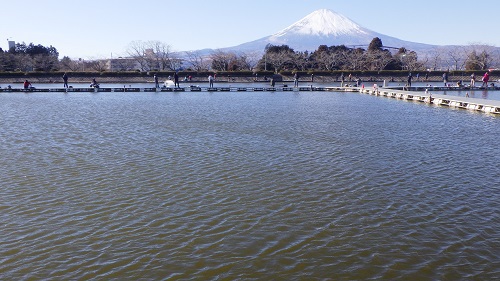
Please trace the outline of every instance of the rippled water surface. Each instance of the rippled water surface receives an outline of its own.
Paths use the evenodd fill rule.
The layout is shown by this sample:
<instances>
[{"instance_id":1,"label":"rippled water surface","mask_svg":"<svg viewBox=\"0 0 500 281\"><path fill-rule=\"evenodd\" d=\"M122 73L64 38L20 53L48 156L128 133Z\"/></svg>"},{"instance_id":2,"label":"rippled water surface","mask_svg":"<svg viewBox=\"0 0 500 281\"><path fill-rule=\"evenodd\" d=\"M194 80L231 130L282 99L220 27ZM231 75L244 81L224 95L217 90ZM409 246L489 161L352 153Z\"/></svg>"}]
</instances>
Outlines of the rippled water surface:
<instances>
[{"instance_id":1,"label":"rippled water surface","mask_svg":"<svg viewBox=\"0 0 500 281\"><path fill-rule=\"evenodd\" d=\"M490 115L352 93L318 92L295 93L243 92L187 93L0 93L0 223L0 279L7 280L297 280L397 279L402 280L492 280L500 277L500 148L500 118Z\"/></svg>"}]
</instances>

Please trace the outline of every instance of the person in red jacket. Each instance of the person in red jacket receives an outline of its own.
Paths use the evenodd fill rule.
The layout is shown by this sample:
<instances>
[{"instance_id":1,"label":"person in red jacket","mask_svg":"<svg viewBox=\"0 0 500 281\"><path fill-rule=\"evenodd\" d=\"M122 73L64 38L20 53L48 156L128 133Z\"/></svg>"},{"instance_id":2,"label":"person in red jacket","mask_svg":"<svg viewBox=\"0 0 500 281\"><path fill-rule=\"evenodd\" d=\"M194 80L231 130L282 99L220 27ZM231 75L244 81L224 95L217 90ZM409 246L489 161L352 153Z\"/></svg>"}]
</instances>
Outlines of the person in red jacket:
<instances>
[{"instance_id":1,"label":"person in red jacket","mask_svg":"<svg viewBox=\"0 0 500 281\"><path fill-rule=\"evenodd\" d=\"M481 87L488 87L489 75L488 71L487 73L486 71L482 78L482 82L483 82Z\"/></svg>"},{"instance_id":2,"label":"person in red jacket","mask_svg":"<svg viewBox=\"0 0 500 281\"><path fill-rule=\"evenodd\" d=\"M31 85L31 83L27 80L25 80L24 85L23 83L24 89L29 89L29 88Z\"/></svg>"}]
</instances>

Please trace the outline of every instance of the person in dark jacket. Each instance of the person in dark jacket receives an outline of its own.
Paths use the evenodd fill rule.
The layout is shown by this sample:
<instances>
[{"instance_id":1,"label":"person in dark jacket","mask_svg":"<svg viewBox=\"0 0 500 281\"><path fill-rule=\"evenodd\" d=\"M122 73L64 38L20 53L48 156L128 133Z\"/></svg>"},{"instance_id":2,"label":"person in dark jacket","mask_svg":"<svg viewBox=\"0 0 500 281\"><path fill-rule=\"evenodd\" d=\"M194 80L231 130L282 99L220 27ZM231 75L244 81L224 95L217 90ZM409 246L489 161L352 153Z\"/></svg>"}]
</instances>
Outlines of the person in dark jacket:
<instances>
[{"instance_id":1,"label":"person in dark jacket","mask_svg":"<svg viewBox=\"0 0 500 281\"><path fill-rule=\"evenodd\" d=\"M174 74L174 87L180 87L179 84L179 77L177 72L175 73Z\"/></svg>"},{"instance_id":2,"label":"person in dark jacket","mask_svg":"<svg viewBox=\"0 0 500 281\"><path fill-rule=\"evenodd\" d=\"M64 88L68 88L68 77L67 73L64 73L62 77L63 79L64 85L63 83Z\"/></svg>"}]
</instances>

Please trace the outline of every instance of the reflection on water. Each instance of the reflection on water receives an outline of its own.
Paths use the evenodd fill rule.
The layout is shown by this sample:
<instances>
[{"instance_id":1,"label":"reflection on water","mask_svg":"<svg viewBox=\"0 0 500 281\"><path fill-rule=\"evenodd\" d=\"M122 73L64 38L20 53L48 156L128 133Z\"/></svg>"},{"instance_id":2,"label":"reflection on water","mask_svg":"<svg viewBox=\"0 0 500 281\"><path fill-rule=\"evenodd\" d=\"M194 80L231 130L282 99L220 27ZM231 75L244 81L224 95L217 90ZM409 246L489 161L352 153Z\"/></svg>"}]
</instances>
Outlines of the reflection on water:
<instances>
[{"instance_id":1,"label":"reflection on water","mask_svg":"<svg viewBox=\"0 0 500 281\"><path fill-rule=\"evenodd\" d=\"M0 279L47 279L60 280L83 279L165 279L180 280L259 279L330 279L491 280L499 276L498 246L500 242L499 199L500 174L497 144L500 134L498 117L461 110L449 109L364 95L327 92L288 93L244 93L62 93L0 94L1 145L0 178L0 247Z\"/></svg>"}]
</instances>

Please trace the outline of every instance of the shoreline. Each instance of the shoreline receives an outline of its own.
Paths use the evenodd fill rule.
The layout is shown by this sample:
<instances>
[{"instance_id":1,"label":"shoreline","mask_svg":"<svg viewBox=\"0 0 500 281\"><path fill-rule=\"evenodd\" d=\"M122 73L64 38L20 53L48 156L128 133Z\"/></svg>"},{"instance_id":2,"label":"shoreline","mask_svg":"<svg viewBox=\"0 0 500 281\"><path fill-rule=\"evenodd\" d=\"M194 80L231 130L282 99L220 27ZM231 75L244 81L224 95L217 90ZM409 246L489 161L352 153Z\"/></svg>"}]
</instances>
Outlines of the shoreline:
<instances>
[{"instance_id":1,"label":"shoreline","mask_svg":"<svg viewBox=\"0 0 500 281\"><path fill-rule=\"evenodd\" d=\"M154 83L153 75L144 75L140 74L134 75L116 75L112 73L103 74L99 73L92 75L87 74L83 75L73 75L69 72L69 83L89 83L94 78L100 83ZM63 83L62 74L47 75L27 74L22 73L18 75L8 76L0 74L0 84L15 84L22 83L26 80L38 84ZM350 81L347 77L343 82L354 84L358 76L364 84L376 83L382 85L385 80L388 83L396 83L404 85L407 83L407 76L400 74L393 75L366 73L355 73ZM257 76L258 77L247 75L226 75L222 74L217 76L215 82L218 83L269 83L273 74L268 73ZM337 83L341 82L340 77L338 73L330 74L304 74L299 77L299 83ZM192 79L187 81L183 79L189 75L180 75L179 83L208 83L207 76L202 74L192 75ZM413 79L413 83L432 83L437 85L443 82L442 77L437 73L434 75L430 75L427 80L422 77ZM448 82L451 86L455 86L457 81L461 81L465 85L470 84L470 77L465 75L450 75ZM279 74L280 79L275 82L292 83L294 80L293 75L283 74ZM490 83L500 83L500 76L495 73L490 74ZM157 75L161 84L171 75L163 75ZM481 84L481 77L476 77L476 85Z\"/></svg>"}]
</instances>

